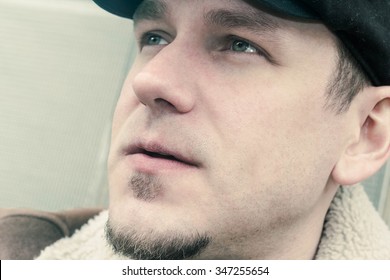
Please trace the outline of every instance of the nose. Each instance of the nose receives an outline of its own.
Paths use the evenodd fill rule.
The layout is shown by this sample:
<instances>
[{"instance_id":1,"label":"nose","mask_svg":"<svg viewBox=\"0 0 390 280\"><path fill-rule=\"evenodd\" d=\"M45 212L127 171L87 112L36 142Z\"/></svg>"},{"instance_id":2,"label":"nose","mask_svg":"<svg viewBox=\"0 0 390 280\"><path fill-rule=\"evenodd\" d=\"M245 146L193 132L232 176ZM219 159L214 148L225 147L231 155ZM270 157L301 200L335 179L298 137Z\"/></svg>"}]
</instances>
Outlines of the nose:
<instances>
[{"instance_id":1,"label":"nose","mask_svg":"<svg viewBox=\"0 0 390 280\"><path fill-rule=\"evenodd\" d=\"M172 43L162 49L145 63L141 69L134 77L132 85L135 94L140 102L151 109L156 111L167 110L173 111L179 113L187 113L191 111L195 104L195 83L191 63L191 59L196 59L196 56L188 57L179 54L184 52Z\"/></svg>"}]
</instances>

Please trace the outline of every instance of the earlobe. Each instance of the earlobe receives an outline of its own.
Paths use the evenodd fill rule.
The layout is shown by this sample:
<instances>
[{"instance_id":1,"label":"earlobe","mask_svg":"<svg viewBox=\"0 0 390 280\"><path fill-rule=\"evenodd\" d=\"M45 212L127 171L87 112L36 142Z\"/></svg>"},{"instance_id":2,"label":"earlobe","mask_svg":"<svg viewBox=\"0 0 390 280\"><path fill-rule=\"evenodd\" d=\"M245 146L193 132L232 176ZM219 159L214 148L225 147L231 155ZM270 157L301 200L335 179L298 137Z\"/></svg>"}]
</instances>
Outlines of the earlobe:
<instances>
[{"instance_id":1,"label":"earlobe","mask_svg":"<svg viewBox=\"0 0 390 280\"><path fill-rule=\"evenodd\" d=\"M352 185L362 181L371 176L378 171L390 156L390 87L373 88L368 92L362 94L373 94L374 96L368 96L373 105L367 104L369 101L362 99L367 103L362 105L370 109L363 115L362 122L360 126L360 133L358 141L348 145L333 169L332 173L332 177L334 181L341 185Z\"/></svg>"}]
</instances>

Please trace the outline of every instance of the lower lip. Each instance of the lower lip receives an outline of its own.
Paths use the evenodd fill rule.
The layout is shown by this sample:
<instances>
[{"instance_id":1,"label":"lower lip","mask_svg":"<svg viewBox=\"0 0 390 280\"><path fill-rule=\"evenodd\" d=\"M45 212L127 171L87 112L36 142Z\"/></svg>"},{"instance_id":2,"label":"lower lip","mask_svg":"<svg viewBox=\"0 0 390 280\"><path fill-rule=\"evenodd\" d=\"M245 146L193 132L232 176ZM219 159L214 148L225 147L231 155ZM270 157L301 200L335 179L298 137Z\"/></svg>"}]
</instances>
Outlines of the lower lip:
<instances>
[{"instance_id":1,"label":"lower lip","mask_svg":"<svg viewBox=\"0 0 390 280\"><path fill-rule=\"evenodd\" d=\"M128 161L132 168L139 172L148 173L155 173L159 171L172 170L179 170L195 168L195 166L183 163L179 161L161 158L157 158L146 155L146 154L139 153L137 154L126 155Z\"/></svg>"}]
</instances>

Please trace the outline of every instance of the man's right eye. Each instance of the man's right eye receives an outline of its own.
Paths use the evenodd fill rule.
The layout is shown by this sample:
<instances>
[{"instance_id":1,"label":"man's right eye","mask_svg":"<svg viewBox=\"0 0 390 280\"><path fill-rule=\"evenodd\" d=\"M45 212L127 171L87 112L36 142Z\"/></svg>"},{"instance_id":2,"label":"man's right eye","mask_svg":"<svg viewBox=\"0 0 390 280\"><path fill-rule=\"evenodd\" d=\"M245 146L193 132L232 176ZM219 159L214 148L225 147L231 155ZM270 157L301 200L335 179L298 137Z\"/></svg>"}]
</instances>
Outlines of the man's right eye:
<instances>
[{"instance_id":1,"label":"man's right eye","mask_svg":"<svg viewBox=\"0 0 390 280\"><path fill-rule=\"evenodd\" d=\"M167 45L169 43L161 36L156 34L148 33L142 37L141 44L143 46L163 45Z\"/></svg>"}]
</instances>

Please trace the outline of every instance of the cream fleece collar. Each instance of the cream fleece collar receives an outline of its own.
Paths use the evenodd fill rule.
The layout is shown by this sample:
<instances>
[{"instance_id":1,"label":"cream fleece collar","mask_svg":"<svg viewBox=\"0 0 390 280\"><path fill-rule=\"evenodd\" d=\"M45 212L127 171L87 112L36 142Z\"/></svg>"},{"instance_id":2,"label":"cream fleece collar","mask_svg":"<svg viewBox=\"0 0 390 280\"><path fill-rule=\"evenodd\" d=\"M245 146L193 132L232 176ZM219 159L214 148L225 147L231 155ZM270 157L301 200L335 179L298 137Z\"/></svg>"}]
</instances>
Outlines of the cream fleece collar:
<instances>
[{"instance_id":1,"label":"cream fleece collar","mask_svg":"<svg viewBox=\"0 0 390 280\"><path fill-rule=\"evenodd\" d=\"M315 259L390 259L390 233L389 229L381 219L369 200L361 186L351 186L347 187L341 187L334 198L325 220L323 232ZM104 211L92 219L71 237L61 239L52 245L44 249L38 259L87 259L94 260L111 259L116 260L127 259L122 256L115 254L106 242L104 235L104 227L108 217L108 211Z\"/></svg>"}]
</instances>

